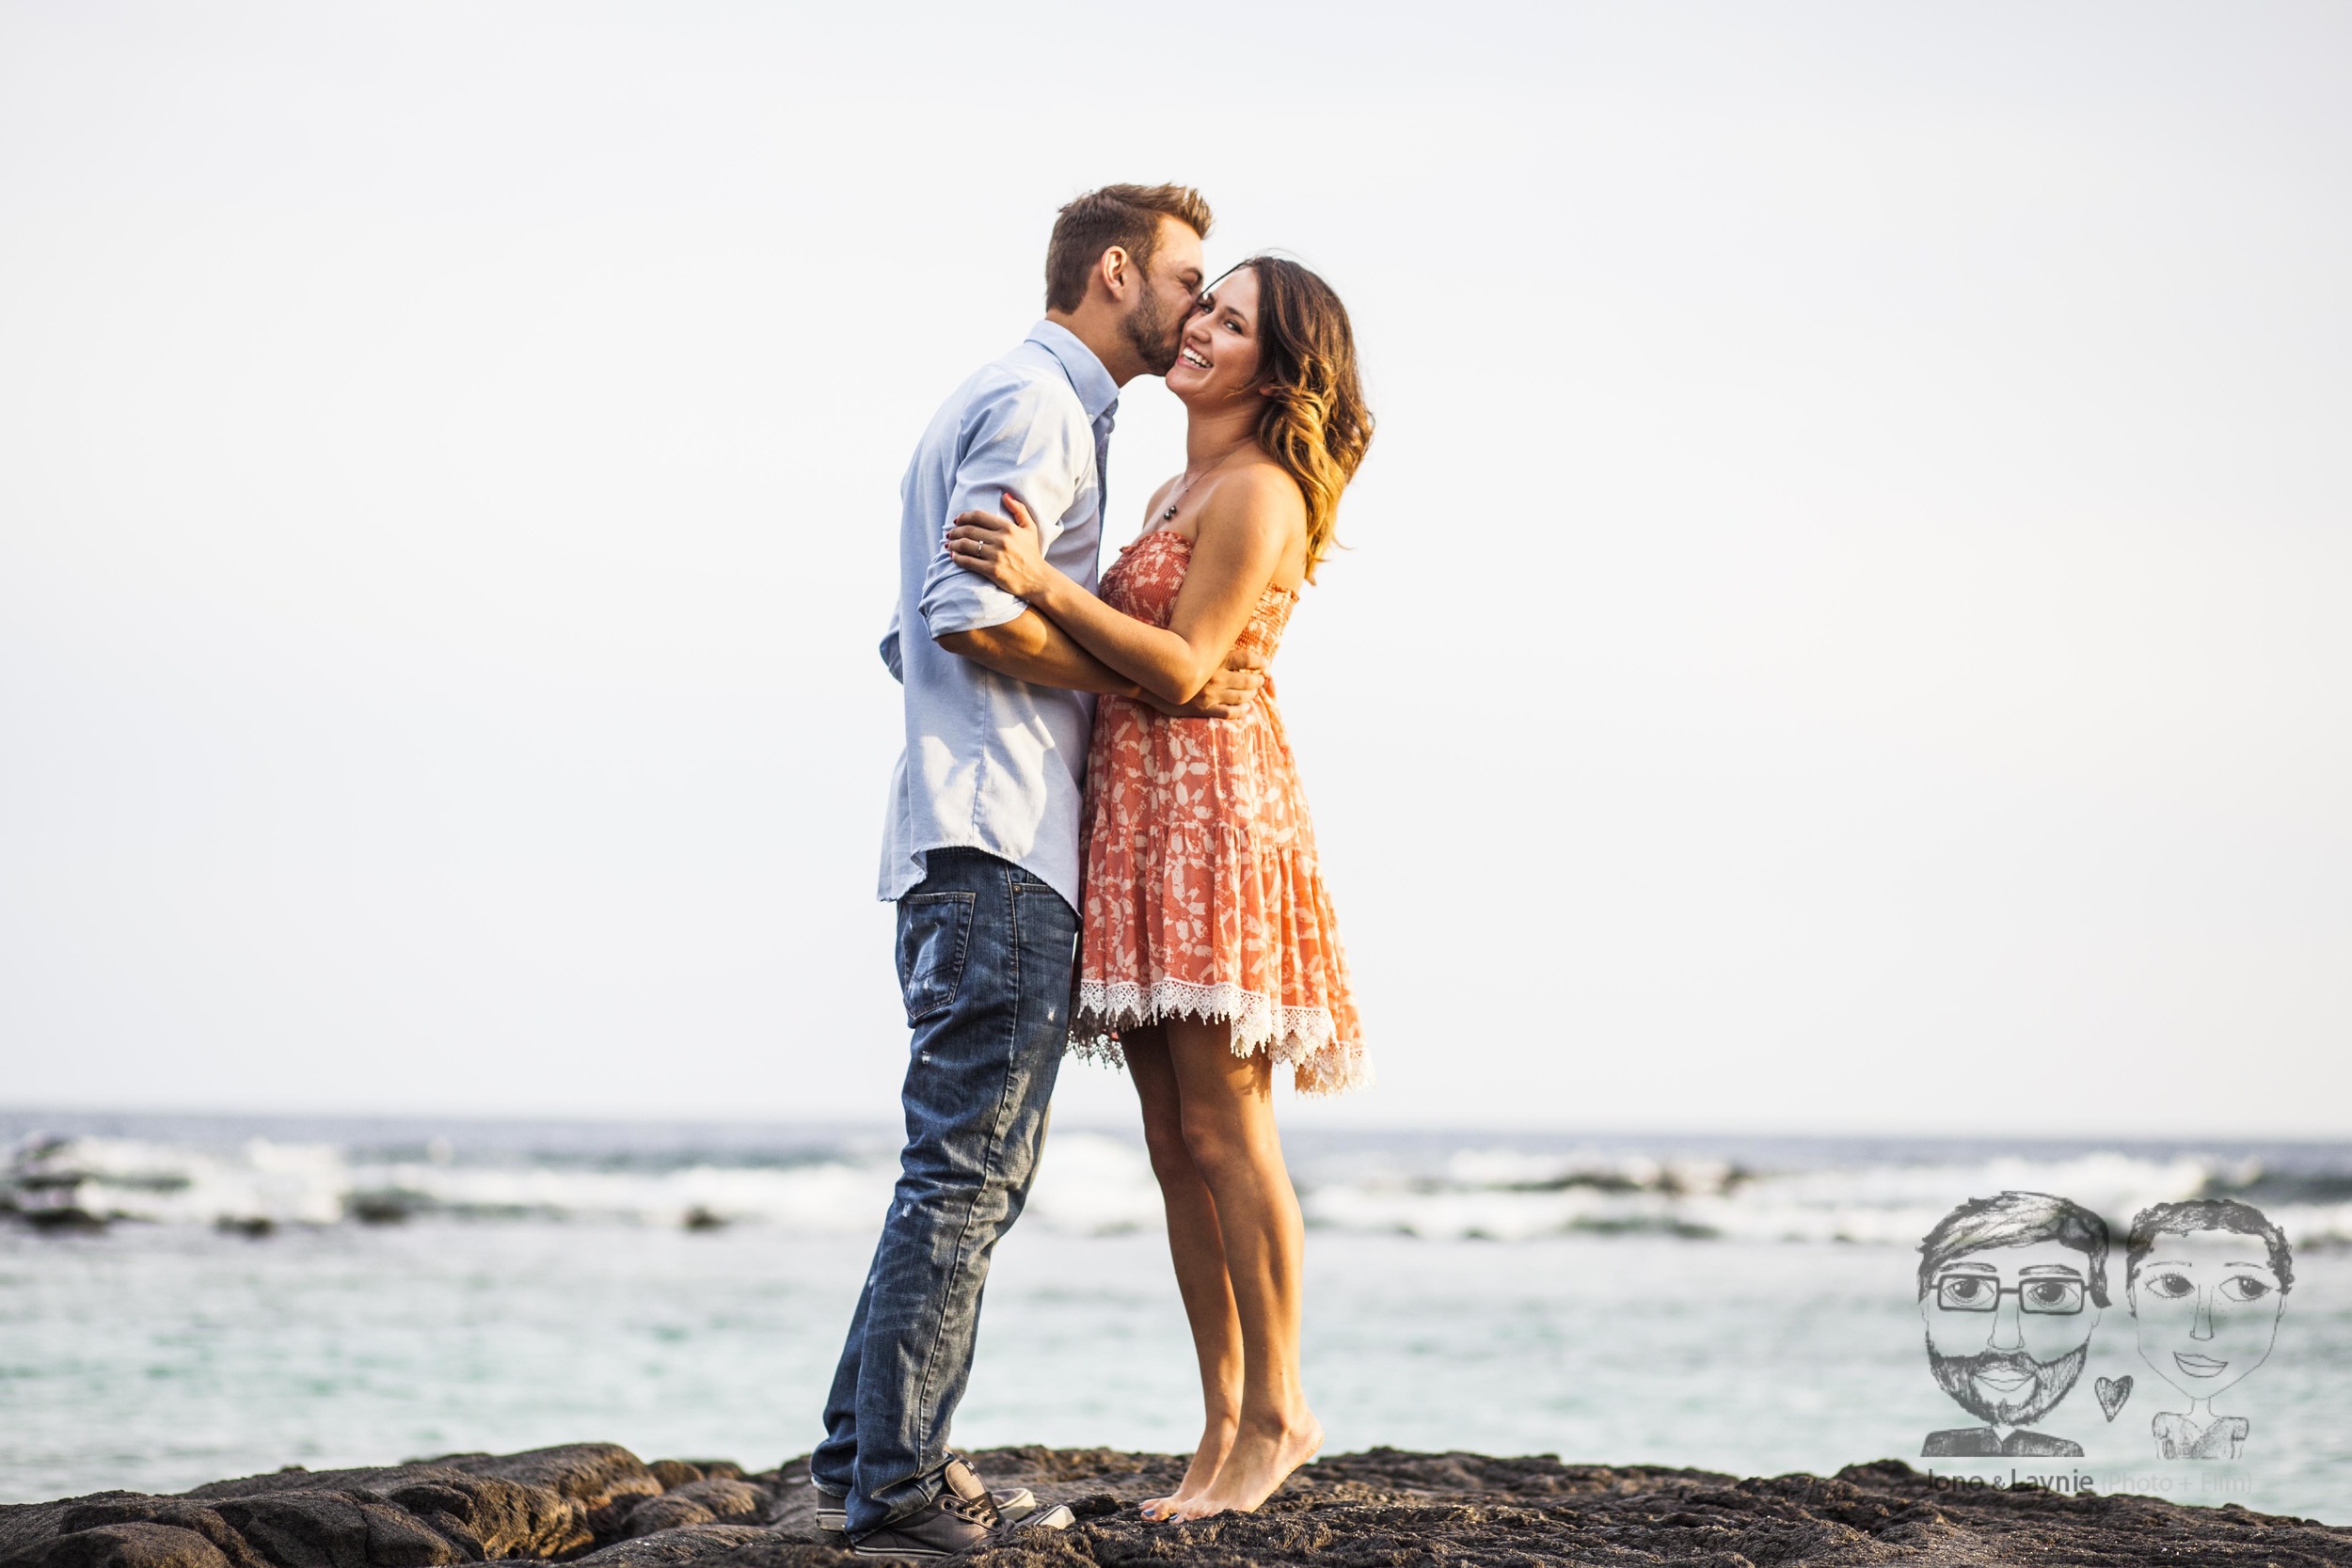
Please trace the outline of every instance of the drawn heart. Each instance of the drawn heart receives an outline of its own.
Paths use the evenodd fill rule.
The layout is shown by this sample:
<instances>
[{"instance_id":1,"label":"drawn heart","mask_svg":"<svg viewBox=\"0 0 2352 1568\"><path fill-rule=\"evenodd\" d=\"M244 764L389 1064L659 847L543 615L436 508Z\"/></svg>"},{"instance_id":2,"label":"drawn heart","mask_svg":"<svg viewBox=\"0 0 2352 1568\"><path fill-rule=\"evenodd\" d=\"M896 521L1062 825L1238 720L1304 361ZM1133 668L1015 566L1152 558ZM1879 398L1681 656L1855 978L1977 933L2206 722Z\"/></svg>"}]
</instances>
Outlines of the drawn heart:
<instances>
[{"instance_id":1,"label":"drawn heart","mask_svg":"<svg viewBox=\"0 0 2352 1568\"><path fill-rule=\"evenodd\" d=\"M2117 1380L2102 1376L2096 1380L2095 1394L2107 1420L2112 1422L2130 1396L2133 1386L2133 1376L2126 1375Z\"/></svg>"}]
</instances>

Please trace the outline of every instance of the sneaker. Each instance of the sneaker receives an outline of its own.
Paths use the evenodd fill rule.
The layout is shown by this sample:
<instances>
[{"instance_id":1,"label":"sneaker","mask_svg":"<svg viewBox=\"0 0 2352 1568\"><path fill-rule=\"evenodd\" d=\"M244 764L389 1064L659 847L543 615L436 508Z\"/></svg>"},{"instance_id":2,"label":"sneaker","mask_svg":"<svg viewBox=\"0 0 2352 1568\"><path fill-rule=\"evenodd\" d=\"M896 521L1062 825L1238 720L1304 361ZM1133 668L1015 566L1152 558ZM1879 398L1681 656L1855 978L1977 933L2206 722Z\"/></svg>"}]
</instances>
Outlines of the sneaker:
<instances>
[{"instance_id":1,"label":"sneaker","mask_svg":"<svg viewBox=\"0 0 2352 1568\"><path fill-rule=\"evenodd\" d=\"M949 1558L988 1544L1002 1544L1007 1534L1066 1529L1074 1520L1070 1509L1060 1504L1039 1513L1032 1497L1030 1513L1020 1522L1008 1521L976 1473L961 1458L952 1458L942 1474L946 1484L932 1501L880 1528L850 1537L851 1552L862 1557L932 1560Z\"/></svg>"},{"instance_id":2,"label":"sneaker","mask_svg":"<svg viewBox=\"0 0 2352 1568\"><path fill-rule=\"evenodd\" d=\"M815 1514L816 1527L821 1533L837 1534L846 1532L846 1495L813 1483L818 1499ZM1001 1517L1008 1524L1022 1523L1037 1511L1037 1499L1028 1488L1018 1488L1007 1494L992 1494Z\"/></svg>"}]
</instances>

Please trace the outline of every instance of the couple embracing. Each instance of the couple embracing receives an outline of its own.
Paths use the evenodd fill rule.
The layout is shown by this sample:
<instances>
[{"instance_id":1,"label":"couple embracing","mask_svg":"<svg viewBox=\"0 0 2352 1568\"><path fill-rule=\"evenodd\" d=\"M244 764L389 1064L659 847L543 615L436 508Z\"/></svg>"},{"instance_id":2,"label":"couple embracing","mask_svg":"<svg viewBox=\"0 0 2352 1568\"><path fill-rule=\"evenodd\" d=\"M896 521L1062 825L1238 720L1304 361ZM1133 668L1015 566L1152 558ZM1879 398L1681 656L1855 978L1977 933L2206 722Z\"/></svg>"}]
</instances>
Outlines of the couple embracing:
<instances>
[{"instance_id":1,"label":"couple embracing","mask_svg":"<svg viewBox=\"0 0 2352 1568\"><path fill-rule=\"evenodd\" d=\"M1013 350L968 377L933 417L902 483L899 596L882 656L904 687L905 748L893 785L880 893L897 905L897 959L911 1030L901 1173L826 1405L826 1437L810 1461L821 1513L864 1556L940 1557L1070 1519L1022 1493L996 1497L946 1445L971 1360L992 1248L1018 1217L1037 1168L1051 1093L1066 1052L1123 1063L1136 1085L1203 1389L1204 1432L1179 1490L1144 1507L1161 1520L1256 1508L1321 1442L1298 1376L1303 1225L1272 1117L1273 1068L1287 1063L1301 1091L1333 1093L1369 1077L1334 916L1318 872L1310 819L1266 670L1295 604L1330 546L1337 505L1371 438L1346 311L1323 279L1290 260L1255 257L1211 281L1203 261L1209 206L1188 187L1109 185L1061 210L1047 250L1047 314ZM1151 496L1140 532L1099 576L1109 440L1120 387L1157 374L1187 408L1186 467Z\"/></svg>"}]
</instances>

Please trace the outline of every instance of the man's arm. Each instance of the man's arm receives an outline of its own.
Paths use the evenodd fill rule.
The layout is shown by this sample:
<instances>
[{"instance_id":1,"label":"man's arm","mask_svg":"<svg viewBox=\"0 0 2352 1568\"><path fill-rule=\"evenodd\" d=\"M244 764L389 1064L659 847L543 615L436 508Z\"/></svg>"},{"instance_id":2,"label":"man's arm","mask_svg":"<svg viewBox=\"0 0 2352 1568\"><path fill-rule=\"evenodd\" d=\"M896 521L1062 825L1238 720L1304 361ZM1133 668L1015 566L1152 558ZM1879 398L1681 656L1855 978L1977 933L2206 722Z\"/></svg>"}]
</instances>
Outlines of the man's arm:
<instances>
[{"instance_id":1,"label":"man's arm","mask_svg":"<svg viewBox=\"0 0 2352 1568\"><path fill-rule=\"evenodd\" d=\"M1021 665L1047 657L1051 642L1034 630L1012 631L1015 622L1041 622L1024 601L954 562L945 549L945 530L965 496L991 483L1020 495L1039 520L1042 546L1057 538L1093 455L1093 435L1073 399L1035 382L1014 378L993 388L968 411L949 487L948 511L939 521L915 610L925 630L941 648L977 660L995 672L1039 684L1096 692L1116 691L1119 679L1073 645L1030 674Z\"/></svg>"},{"instance_id":2,"label":"man's arm","mask_svg":"<svg viewBox=\"0 0 2352 1568\"><path fill-rule=\"evenodd\" d=\"M969 659L997 673L1031 684L1099 694L1118 695L1143 701L1173 717L1235 718L1255 696L1263 680L1264 657L1255 654L1234 654L1189 704L1166 705L1096 660L1056 625L1034 610L1025 610L1012 620L996 626L943 634L934 641L943 650Z\"/></svg>"},{"instance_id":3,"label":"man's arm","mask_svg":"<svg viewBox=\"0 0 2352 1568\"><path fill-rule=\"evenodd\" d=\"M939 546L928 565L917 611L937 646L1001 675L1036 685L1136 698L1174 716L1233 718L1253 699L1263 680L1263 660L1233 660L1190 704L1175 706L1158 703L1134 682L1105 667L1042 614L950 559L944 546L947 520L985 499L998 505L1006 494L1018 495L1038 522L1042 546L1057 531L1094 453L1092 430L1067 399L1043 396L1027 383L1009 383L975 412L952 482Z\"/></svg>"},{"instance_id":4,"label":"man's arm","mask_svg":"<svg viewBox=\"0 0 2352 1568\"><path fill-rule=\"evenodd\" d=\"M942 634L934 640L943 650L969 659L1003 675L1030 684L1089 693L1139 697L1142 689L1096 661L1054 624L1034 610L1025 610L1012 620L993 626Z\"/></svg>"}]
</instances>

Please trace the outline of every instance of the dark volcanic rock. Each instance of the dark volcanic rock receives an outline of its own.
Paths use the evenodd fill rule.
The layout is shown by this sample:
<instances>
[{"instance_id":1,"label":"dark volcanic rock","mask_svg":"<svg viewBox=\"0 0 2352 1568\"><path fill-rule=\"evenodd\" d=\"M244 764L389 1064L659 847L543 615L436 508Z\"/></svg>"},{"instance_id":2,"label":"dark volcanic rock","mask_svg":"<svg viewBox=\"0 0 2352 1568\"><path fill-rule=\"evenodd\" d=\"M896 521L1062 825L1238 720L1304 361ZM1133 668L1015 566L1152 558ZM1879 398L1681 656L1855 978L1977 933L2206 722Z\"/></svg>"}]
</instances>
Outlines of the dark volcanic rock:
<instances>
[{"instance_id":1,"label":"dark volcanic rock","mask_svg":"<svg viewBox=\"0 0 2352 1568\"><path fill-rule=\"evenodd\" d=\"M311 1472L295 1468L197 1487L188 1497L214 1502L224 1499L347 1491L370 1494L421 1518L468 1560L522 1558L556 1559L587 1549L596 1541L587 1507L548 1488L432 1461L381 1468ZM517 1461L535 1460L535 1455L511 1456ZM485 1455L468 1455L469 1460L490 1459Z\"/></svg>"},{"instance_id":2,"label":"dark volcanic rock","mask_svg":"<svg viewBox=\"0 0 2352 1568\"><path fill-rule=\"evenodd\" d=\"M153 1524L195 1532L210 1543L231 1568L265 1568L266 1560L214 1509L198 1502L178 1498L131 1496L119 1499L86 1501L69 1510L57 1523L59 1536L77 1534L117 1525Z\"/></svg>"},{"instance_id":3,"label":"dark volcanic rock","mask_svg":"<svg viewBox=\"0 0 2352 1568\"><path fill-rule=\"evenodd\" d=\"M469 1554L458 1544L406 1510L363 1490L283 1492L218 1500L213 1507L220 1517L275 1568L441 1568L469 1560Z\"/></svg>"},{"instance_id":4,"label":"dark volcanic rock","mask_svg":"<svg viewBox=\"0 0 2352 1568\"><path fill-rule=\"evenodd\" d=\"M24 1548L59 1533L61 1522L79 1508L123 1499L142 1499L146 1495L120 1491L110 1491L80 1497L31 1504L0 1505L0 1561L6 1560Z\"/></svg>"},{"instance_id":5,"label":"dark volcanic rock","mask_svg":"<svg viewBox=\"0 0 2352 1568\"><path fill-rule=\"evenodd\" d=\"M420 1475L370 1489L420 1517L474 1559L556 1558L580 1549L592 1538L581 1505L546 1490L493 1477L451 1470L436 1475Z\"/></svg>"},{"instance_id":6,"label":"dark volcanic rock","mask_svg":"<svg viewBox=\"0 0 2352 1568\"><path fill-rule=\"evenodd\" d=\"M1171 1527L1145 1524L1133 1504L1174 1486L1184 1462L1168 1455L1018 1448L975 1456L993 1485L1025 1485L1080 1515L1069 1532L1030 1536L968 1559L970 1568L1156 1568L1164 1564L1317 1564L1319 1568L1518 1568L1561 1562L1624 1568L1844 1568L1893 1563L1954 1568L2352 1568L2352 1528L2132 1497L2065 1496L2033 1487L1945 1492L1897 1460L1851 1467L1830 1479L1801 1475L1748 1480L1688 1469L1564 1465L1553 1459L1372 1450L1311 1465L1256 1513ZM649 1466L612 1445L584 1445L509 1456L462 1455L374 1470L289 1472L214 1484L179 1498L122 1493L0 1510L0 1568L432 1568L482 1559L564 1560L580 1568L850 1568L857 1560L814 1530L814 1494L800 1462L751 1476L721 1461L662 1461Z\"/></svg>"},{"instance_id":7,"label":"dark volcanic rock","mask_svg":"<svg viewBox=\"0 0 2352 1568\"><path fill-rule=\"evenodd\" d=\"M727 1555L739 1548L777 1539L774 1531L756 1526L707 1523L667 1530L607 1546L572 1561L579 1568L672 1568ZM828 1562L837 1554L826 1553Z\"/></svg>"},{"instance_id":8,"label":"dark volcanic rock","mask_svg":"<svg viewBox=\"0 0 2352 1568\"><path fill-rule=\"evenodd\" d=\"M674 1492L707 1480L742 1481L747 1474L739 1464L723 1460L699 1460L660 1459L651 1462L646 1467L665 1492Z\"/></svg>"},{"instance_id":9,"label":"dark volcanic rock","mask_svg":"<svg viewBox=\"0 0 2352 1568\"><path fill-rule=\"evenodd\" d=\"M227 1568L229 1561L217 1546L197 1530L157 1523L134 1522L99 1526L52 1537L4 1560L13 1568Z\"/></svg>"},{"instance_id":10,"label":"dark volcanic rock","mask_svg":"<svg viewBox=\"0 0 2352 1568\"><path fill-rule=\"evenodd\" d=\"M662 1531L717 1522L748 1523L763 1520L771 1511L771 1500L763 1491L741 1480L713 1479L689 1482L658 1497L644 1500L629 1513L623 1531L628 1538L641 1538Z\"/></svg>"},{"instance_id":11,"label":"dark volcanic rock","mask_svg":"<svg viewBox=\"0 0 2352 1568\"><path fill-rule=\"evenodd\" d=\"M2238 1509L2198 1510L2143 1497L2070 1497L2035 1488L1944 1493L1899 1461L1851 1467L1831 1480L1803 1475L1748 1480L1684 1468L1567 1465L1549 1457L1513 1459L1380 1449L1326 1460L1307 1468L1256 1513L1172 1527L1144 1524L1132 1505L1174 1484L1183 1465L1174 1456L1019 1449L974 1456L993 1486L1029 1485L1043 1500L1070 1503L1083 1518L1065 1537L975 1555L974 1568L1108 1568L1116 1564L1318 1564L1335 1568L1481 1565L1503 1568L1556 1563L1722 1568L1917 1563L1947 1568L2150 1568L2154 1563L2306 1568L2352 1566L2352 1529L2253 1514ZM725 1568L759 1568L746 1547L722 1560ZM1089 1518L1107 1494L1118 1512Z\"/></svg>"},{"instance_id":12,"label":"dark volcanic rock","mask_svg":"<svg viewBox=\"0 0 2352 1568\"><path fill-rule=\"evenodd\" d=\"M630 1451L615 1444L581 1444L562 1446L502 1456L484 1454L453 1455L431 1462L437 1465L546 1489L592 1512L625 1497L660 1495L665 1488L649 1468Z\"/></svg>"}]
</instances>

